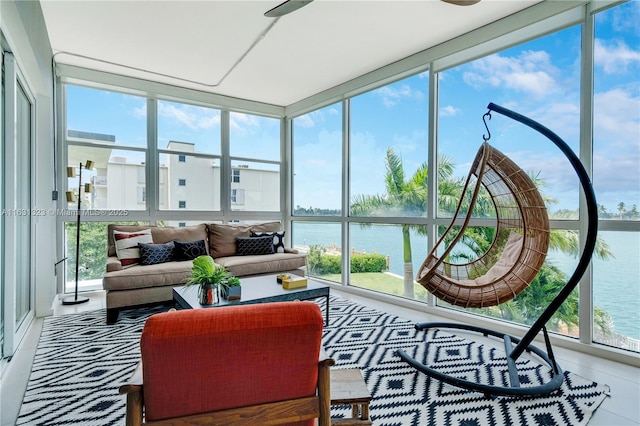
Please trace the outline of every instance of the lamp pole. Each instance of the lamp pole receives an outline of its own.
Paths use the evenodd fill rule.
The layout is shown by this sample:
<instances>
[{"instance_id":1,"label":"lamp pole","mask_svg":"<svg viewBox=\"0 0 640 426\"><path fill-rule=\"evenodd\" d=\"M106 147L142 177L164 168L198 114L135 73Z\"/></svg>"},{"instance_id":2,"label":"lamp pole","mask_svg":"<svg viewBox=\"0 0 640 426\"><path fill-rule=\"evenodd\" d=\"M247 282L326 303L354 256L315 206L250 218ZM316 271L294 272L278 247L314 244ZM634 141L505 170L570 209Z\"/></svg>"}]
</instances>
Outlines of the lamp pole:
<instances>
[{"instance_id":1,"label":"lamp pole","mask_svg":"<svg viewBox=\"0 0 640 426\"><path fill-rule=\"evenodd\" d=\"M80 238L81 207L82 173L83 166L81 162L79 166L78 191L77 220L76 221L76 242L75 265L75 290L74 297L67 297L62 300L62 305L73 305L88 302L89 298L84 296L78 296L79 272L79 260ZM93 166L93 161L87 161L87 169L91 170Z\"/></svg>"}]
</instances>

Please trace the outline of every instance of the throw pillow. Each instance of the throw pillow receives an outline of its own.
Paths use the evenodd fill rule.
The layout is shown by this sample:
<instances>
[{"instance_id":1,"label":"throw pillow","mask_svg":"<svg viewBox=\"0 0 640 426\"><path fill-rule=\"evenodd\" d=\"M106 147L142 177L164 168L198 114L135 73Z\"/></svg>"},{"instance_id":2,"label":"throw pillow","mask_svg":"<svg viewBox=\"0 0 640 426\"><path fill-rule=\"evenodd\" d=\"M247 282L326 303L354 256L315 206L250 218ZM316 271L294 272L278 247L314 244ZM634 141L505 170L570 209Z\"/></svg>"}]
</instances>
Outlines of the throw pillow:
<instances>
[{"instance_id":1,"label":"throw pillow","mask_svg":"<svg viewBox=\"0 0 640 426\"><path fill-rule=\"evenodd\" d=\"M149 244L153 243L151 232L151 228L145 230L130 232L126 232L114 230L114 239L116 250L116 254L122 265L124 267L132 266L138 263L140 258L139 243L144 243Z\"/></svg>"},{"instance_id":2,"label":"throw pillow","mask_svg":"<svg viewBox=\"0 0 640 426\"><path fill-rule=\"evenodd\" d=\"M187 242L182 242L175 240L173 242L175 246L173 253L173 260L183 261L184 260L192 260L201 255L206 255L207 253L204 239L203 240Z\"/></svg>"},{"instance_id":3,"label":"throw pillow","mask_svg":"<svg viewBox=\"0 0 640 426\"><path fill-rule=\"evenodd\" d=\"M285 231L277 232L257 232L251 231L251 237L257 237L270 236L273 238L273 242L274 252L283 253L285 252L285 243L284 241Z\"/></svg>"},{"instance_id":4,"label":"throw pillow","mask_svg":"<svg viewBox=\"0 0 640 426\"><path fill-rule=\"evenodd\" d=\"M172 260L174 251L174 241L162 244L155 244L139 243L140 257L140 265L150 265L168 262Z\"/></svg>"},{"instance_id":5,"label":"throw pillow","mask_svg":"<svg viewBox=\"0 0 640 426\"><path fill-rule=\"evenodd\" d=\"M240 237L236 238L237 255L261 255L270 254L274 253L273 240L272 236L266 236L264 237L254 237L244 238Z\"/></svg>"}]
</instances>

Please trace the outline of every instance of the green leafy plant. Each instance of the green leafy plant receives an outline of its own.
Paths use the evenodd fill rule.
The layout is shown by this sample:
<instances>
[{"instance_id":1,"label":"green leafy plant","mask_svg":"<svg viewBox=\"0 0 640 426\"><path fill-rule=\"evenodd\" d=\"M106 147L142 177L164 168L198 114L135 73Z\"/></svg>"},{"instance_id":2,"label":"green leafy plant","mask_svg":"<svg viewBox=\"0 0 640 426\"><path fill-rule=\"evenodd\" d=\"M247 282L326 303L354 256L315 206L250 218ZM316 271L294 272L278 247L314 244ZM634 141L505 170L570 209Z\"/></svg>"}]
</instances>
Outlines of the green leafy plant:
<instances>
[{"instance_id":1,"label":"green leafy plant","mask_svg":"<svg viewBox=\"0 0 640 426\"><path fill-rule=\"evenodd\" d=\"M214 259L207 255L202 255L193 260L192 276L186 280L185 286L211 284L220 285L225 285L231 278L238 279L230 274L223 266L215 264Z\"/></svg>"}]
</instances>

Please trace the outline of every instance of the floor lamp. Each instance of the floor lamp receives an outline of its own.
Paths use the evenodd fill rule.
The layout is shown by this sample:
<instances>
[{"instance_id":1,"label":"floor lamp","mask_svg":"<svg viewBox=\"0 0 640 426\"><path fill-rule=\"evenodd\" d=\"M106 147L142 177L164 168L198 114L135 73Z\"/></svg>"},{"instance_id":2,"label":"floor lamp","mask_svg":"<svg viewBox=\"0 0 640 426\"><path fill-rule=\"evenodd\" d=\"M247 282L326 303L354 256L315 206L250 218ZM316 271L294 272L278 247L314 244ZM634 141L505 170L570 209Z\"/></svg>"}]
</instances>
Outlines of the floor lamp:
<instances>
[{"instance_id":1,"label":"floor lamp","mask_svg":"<svg viewBox=\"0 0 640 426\"><path fill-rule=\"evenodd\" d=\"M62 300L62 305L73 305L88 302L89 298L82 296L78 296L79 266L80 233L81 212L82 174L83 165L81 162L79 166L78 185L78 194L76 232L75 273L75 293L73 297L67 297ZM67 177L75 177L75 167L67 167ZM68 202L73 202L75 197L73 191L67 191L66 196ZM94 162L88 159L84 168L87 170L93 170ZM84 187L84 192L89 194L92 190L92 183L86 183Z\"/></svg>"}]
</instances>

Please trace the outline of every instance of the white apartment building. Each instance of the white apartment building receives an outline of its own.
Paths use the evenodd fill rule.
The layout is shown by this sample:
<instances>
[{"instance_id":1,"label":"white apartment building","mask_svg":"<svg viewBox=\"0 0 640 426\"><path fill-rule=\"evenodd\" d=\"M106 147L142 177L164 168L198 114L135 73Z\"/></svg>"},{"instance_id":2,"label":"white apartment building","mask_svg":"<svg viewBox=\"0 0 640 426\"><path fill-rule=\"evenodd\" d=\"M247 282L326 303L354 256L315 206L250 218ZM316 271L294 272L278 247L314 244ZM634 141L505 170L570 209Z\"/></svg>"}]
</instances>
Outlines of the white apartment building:
<instances>
[{"instance_id":1,"label":"white apartment building","mask_svg":"<svg viewBox=\"0 0 640 426\"><path fill-rule=\"evenodd\" d=\"M93 184L92 192L86 195L82 188L83 208L100 209L145 210L147 201L146 186L146 176L147 170L144 161L134 160L133 156L119 155L123 152L115 147L115 136L72 130L68 130L68 140L73 149L69 148L68 163L69 167L75 167L88 159L94 160L94 171L83 170L83 184L89 182ZM200 211L217 211L221 209L220 191L221 185L220 157L198 156L193 143L174 141L169 141L166 149L177 153L168 154L164 153L160 154L158 203L160 210L177 210L184 209ZM237 163L231 165L231 209L251 211L279 211L279 171L260 168L253 165ZM78 191L78 178L69 178L68 183L69 190ZM77 207L73 201L68 207L73 210ZM131 186L135 186L136 190L132 191ZM95 144L95 148L88 145Z\"/></svg>"}]
</instances>

